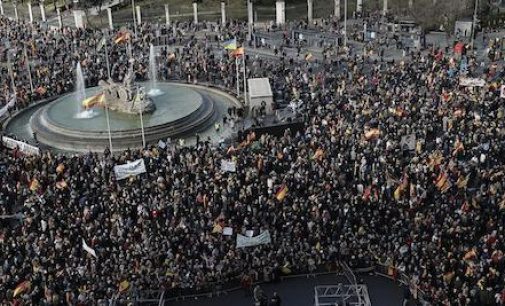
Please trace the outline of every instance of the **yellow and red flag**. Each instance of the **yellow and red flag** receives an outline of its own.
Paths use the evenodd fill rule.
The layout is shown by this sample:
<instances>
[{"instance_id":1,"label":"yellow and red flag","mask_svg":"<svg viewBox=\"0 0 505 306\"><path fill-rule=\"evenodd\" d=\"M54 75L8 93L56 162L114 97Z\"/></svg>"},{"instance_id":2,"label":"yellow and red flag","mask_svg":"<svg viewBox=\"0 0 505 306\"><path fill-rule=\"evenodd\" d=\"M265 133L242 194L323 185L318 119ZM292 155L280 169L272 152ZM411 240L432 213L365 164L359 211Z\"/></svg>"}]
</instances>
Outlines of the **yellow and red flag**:
<instances>
[{"instance_id":1,"label":"yellow and red flag","mask_svg":"<svg viewBox=\"0 0 505 306\"><path fill-rule=\"evenodd\" d=\"M465 177L464 177L461 175L459 175L458 180L457 178L456 184L459 189L462 189L466 187L468 183L469 177L469 175L468 175Z\"/></svg>"},{"instance_id":2,"label":"yellow and red flag","mask_svg":"<svg viewBox=\"0 0 505 306\"><path fill-rule=\"evenodd\" d=\"M130 33L126 31L122 32L119 32L114 41L116 44L120 44L120 43L128 41L130 38Z\"/></svg>"},{"instance_id":3,"label":"yellow and red flag","mask_svg":"<svg viewBox=\"0 0 505 306\"><path fill-rule=\"evenodd\" d=\"M438 189L443 193L445 192L452 187L452 184L449 179L448 175L446 171L442 171L439 175L435 181L435 184Z\"/></svg>"},{"instance_id":4,"label":"yellow and red flag","mask_svg":"<svg viewBox=\"0 0 505 306\"><path fill-rule=\"evenodd\" d=\"M454 156L458 154L459 153L464 151L464 146L463 142L458 139L457 139L454 145L454 150L453 148L452 155Z\"/></svg>"},{"instance_id":5,"label":"yellow and red flag","mask_svg":"<svg viewBox=\"0 0 505 306\"><path fill-rule=\"evenodd\" d=\"M324 158L324 153L325 153L323 149L319 148L318 148L312 157L313 160L322 160L323 156Z\"/></svg>"},{"instance_id":6,"label":"yellow and red flag","mask_svg":"<svg viewBox=\"0 0 505 306\"><path fill-rule=\"evenodd\" d=\"M276 195L276 199L281 202L283 201L286 196L288 192L288 188L286 184L282 184L280 188L277 190Z\"/></svg>"},{"instance_id":7,"label":"yellow and red flag","mask_svg":"<svg viewBox=\"0 0 505 306\"><path fill-rule=\"evenodd\" d=\"M87 109L91 108L97 105L101 105L104 103L105 99L105 97L103 93L101 93L93 96L82 101L82 106Z\"/></svg>"},{"instance_id":8,"label":"yellow and red flag","mask_svg":"<svg viewBox=\"0 0 505 306\"><path fill-rule=\"evenodd\" d=\"M38 190L40 186L40 183L39 182L35 177L30 183L29 189L34 192Z\"/></svg>"},{"instance_id":9,"label":"yellow and red flag","mask_svg":"<svg viewBox=\"0 0 505 306\"><path fill-rule=\"evenodd\" d=\"M126 280L124 280L119 283L119 287L118 289L119 293L121 293L125 292L129 289L130 285L128 281Z\"/></svg>"},{"instance_id":10,"label":"yellow and red flag","mask_svg":"<svg viewBox=\"0 0 505 306\"><path fill-rule=\"evenodd\" d=\"M408 186L408 178L406 173L404 173L402 179L402 180L394 192L394 197L396 201L399 201L403 195L404 193L404 192Z\"/></svg>"},{"instance_id":11,"label":"yellow and red flag","mask_svg":"<svg viewBox=\"0 0 505 306\"><path fill-rule=\"evenodd\" d=\"M14 298L26 291L30 289L31 285L31 282L29 281L23 281L22 283L18 284L14 290L13 295Z\"/></svg>"},{"instance_id":12,"label":"yellow and red flag","mask_svg":"<svg viewBox=\"0 0 505 306\"><path fill-rule=\"evenodd\" d=\"M43 86L39 86L39 87L35 89L36 90L34 91L40 95L44 95L47 91L47 89Z\"/></svg>"},{"instance_id":13,"label":"yellow and red flag","mask_svg":"<svg viewBox=\"0 0 505 306\"><path fill-rule=\"evenodd\" d=\"M240 57L244 55L245 53L244 47L240 47L230 52L231 55L235 57Z\"/></svg>"},{"instance_id":14,"label":"yellow and red flag","mask_svg":"<svg viewBox=\"0 0 505 306\"><path fill-rule=\"evenodd\" d=\"M364 136L366 140L370 140L377 139L380 135L380 130L377 128L373 128L366 132Z\"/></svg>"}]
</instances>

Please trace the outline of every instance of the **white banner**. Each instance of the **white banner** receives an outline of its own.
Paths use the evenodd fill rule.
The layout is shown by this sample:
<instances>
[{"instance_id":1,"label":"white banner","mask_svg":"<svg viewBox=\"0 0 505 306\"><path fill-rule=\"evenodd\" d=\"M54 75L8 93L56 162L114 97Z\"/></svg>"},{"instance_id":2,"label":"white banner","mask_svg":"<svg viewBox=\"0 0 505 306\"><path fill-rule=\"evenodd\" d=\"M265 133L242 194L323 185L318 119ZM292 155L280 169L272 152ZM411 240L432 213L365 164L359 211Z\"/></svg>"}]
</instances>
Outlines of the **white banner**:
<instances>
[{"instance_id":1,"label":"white banner","mask_svg":"<svg viewBox=\"0 0 505 306\"><path fill-rule=\"evenodd\" d=\"M10 149L14 149L17 147L23 154L32 155L40 155L40 149L32 145L4 136L3 135L2 140L2 141L6 147Z\"/></svg>"},{"instance_id":2,"label":"white banner","mask_svg":"<svg viewBox=\"0 0 505 306\"><path fill-rule=\"evenodd\" d=\"M257 236L253 237L249 237L238 234L236 239L237 247L238 248L243 248L247 247L254 246L271 243L271 238L269 232L270 231L264 231L264 232Z\"/></svg>"},{"instance_id":3,"label":"white banner","mask_svg":"<svg viewBox=\"0 0 505 306\"><path fill-rule=\"evenodd\" d=\"M82 245L84 250L96 258L98 258L94 249L93 249L87 245L84 239L82 239Z\"/></svg>"},{"instance_id":4,"label":"white banner","mask_svg":"<svg viewBox=\"0 0 505 306\"><path fill-rule=\"evenodd\" d=\"M236 172L236 162L231 161L227 160L221 160L221 170L227 172Z\"/></svg>"},{"instance_id":5,"label":"white banner","mask_svg":"<svg viewBox=\"0 0 505 306\"><path fill-rule=\"evenodd\" d=\"M0 117L2 117L6 112L7 114L8 109L14 107L14 106L16 102L16 95L12 95L9 101L4 107L0 108Z\"/></svg>"},{"instance_id":6,"label":"white banner","mask_svg":"<svg viewBox=\"0 0 505 306\"><path fill-rule=\"evenodd\" d=\"M143 159L140 159L133 162L127 163L128 164L114 166L114 170L116 177L117 180L120 180L128 178L128 177L138 175L146 172L145 164Z\"/></svg>"},{"instance_id":7,"label":"white banner","mask_svg":"<svg viewBox=\"0 0 505 306\"><path fill-rule=\"evenodd\" d=\"M0 117L1 117L5 114L7 113L9 106L7 105L3 106L5 107L0 108Z\"/></svg>"},{"instance_id":8,"label":"white banner","mask_svg":"<svg viewBox=\"0 0 505 306\"><path fill-rule=\"evenodd\" d=\"M233 228L229 227L224 227L223 229L223 233L221 233L225 236L232 236L233 234Z\"/></svg>"},{"instance_id":9,"label":"white banner","mask_svg":"<svg viewBox=\"0 0 505 306\"><path fill-rule=\"evenodd\" d=\"M478 78L460 78L459 86L474 87L484 87L486 83L484 79Z\"/></svg>"}]
</instances>

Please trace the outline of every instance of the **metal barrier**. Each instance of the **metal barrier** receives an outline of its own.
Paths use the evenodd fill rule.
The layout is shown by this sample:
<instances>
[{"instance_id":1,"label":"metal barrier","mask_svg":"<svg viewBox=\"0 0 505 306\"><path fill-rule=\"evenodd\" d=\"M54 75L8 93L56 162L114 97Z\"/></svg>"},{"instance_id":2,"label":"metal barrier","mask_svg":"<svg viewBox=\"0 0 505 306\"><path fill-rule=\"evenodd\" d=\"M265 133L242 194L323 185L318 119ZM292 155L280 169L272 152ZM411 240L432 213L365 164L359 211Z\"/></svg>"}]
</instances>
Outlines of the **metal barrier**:
<instances>
[{"instance_id":1,"label":"metal barrier","mask_svg":"<svg viewBox=\"0 0 505 306\"><path fill-rule=\"evenodd\" d=\"M399 281L402 284L409 287L411 293L414 299L421 303L421 305L431 305L431 303L427 301L427 296L425 292L419 289L417 281L416 281L404 273L394 266L386 263L377 262L375 273L378 274L377 275L391 279L395 281Z\"/></svg>"}]
</instances>

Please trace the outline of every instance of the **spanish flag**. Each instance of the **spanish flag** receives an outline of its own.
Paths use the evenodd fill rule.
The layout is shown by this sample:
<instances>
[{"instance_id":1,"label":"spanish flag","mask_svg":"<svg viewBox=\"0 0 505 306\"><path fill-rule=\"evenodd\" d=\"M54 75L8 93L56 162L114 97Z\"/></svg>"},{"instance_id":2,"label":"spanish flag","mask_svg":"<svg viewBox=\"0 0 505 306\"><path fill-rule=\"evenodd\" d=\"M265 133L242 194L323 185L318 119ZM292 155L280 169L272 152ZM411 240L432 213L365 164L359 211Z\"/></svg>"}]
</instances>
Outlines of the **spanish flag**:
<instances>
[{"instance_id":1,"label":"spanish flag","mask_svg":"<svg viewBox=\"0 0 505 306\"><path fill-rule=\"evenodd\" d=\"M448 175L446 171L442 171L439 175L435 181L435 184L438 189L443 193L445 192L452 187L452 185L449 179Z\"/></svg>"},{"instance_id":2,"label":"spanish flag","mask_svg":"<svg viewBox=\"0 0 505 306\"><path fill-rule=\"evenodd\" d=\"M39 94L40 95L44 95L47 91L47 89L45 87L41 86L39 86L39 87L35 89L35 92Z\"/></svg>"},{"instance_id":3,"label":"spanish flag","mask_svg":"<svg viewBox=\"0 0 505 306\"><path fill-rule=\"evenodd\" d=\"M380 132L378 128L373 128L366 132L365 135L364 134L366 140L371 140L376 139L380 136Z\"/></svg>"},{"instance_id":4,"label":"spanish flag","mask_svg":"<svg viewBox=\"0 0 505 306\"><path fill-rule=\"evenodd\" d=\"M122 293L127 291L130 286L129 282L127 280L123 280L123 281L119 283L119 287L118 289L119 293Z\"/></svg>"},{"instance_id":5,"label":"spanish flag","mask_svg":"<svg viewBox=\"0 0 505 306\"><path fill-rule=\"evenodd\" d=\"M237 48L237 43L236 38L232 38L234 39L230 39L224 42L223 45L224 49L229 50L236 50Z\"/></svg>"},{"instance_id":6,"label":"spanish flag","mask_svg":"<svg viewBox=\"0 0 505 306\"><path fill-rule=\"evenodd\" d=\"M276 193L276 199L280 202L282 202L286 196L288 191L288 188L286 184L282 184L281 186Z\"/></svg>"},{"instance_id":7,"label":"spanish flag","mask_svg":"<svg viewBox=\"0 0 505 306\"><path fill-rule=\"evenodd\" d=\"M35 178L31 181L29 188L30 190L34 192L38 190L40 186L40 185L39 181Z\"/></svg>"},{"instance_id":8,"label":"spanish flag","mask_svg":"<svg viewBox=\"0 0 505 306\"><path fill-rule=\"evenodd\" d=\"M320 148L319 149L318 148L312 157L313 160L322 160L322 159L324 156L324 150Z\"/></svg>"},{"instance_id":9,"label":"spanish flag","mask_svg":"<svg viewBox=\"0 0 505 306\"><path fill-rule=\"evenodd\" d=\"M231 52L231 55L235 57L239 57L243 56L245 52L244 47L241 47L236 49Z\"/></svg>"},{"instance_id":10,"label":"spanish flag","mask_svg":"<svg viewBox=\"0 0 505 306\"><path fill-rule=\"evenodd\" d=\"M464 151L464 146L463 142L462 142L458 139L457 139L454 145L454 150L453 148L452 155L454 156L458 154L459 153Z\"/></svg>"},{"instance_id":11,"label":"spanish flag","mask_svg":"<svg viewBox=\"0 0 505 306\"><path fill-rule=\"evenodd\" d=\"M459 189L462 189L466 187L468 183L469 177L469 175L468 175L465 177L464 177L461 175L460 175L457 180L456 184Z\"/></svg>"},{"instance_id":12,"label":"spanish flag","mask_svg":"<svg viewBox=\"0 0 505 306\"><path fill-rule=\"evenodd\" d=\"M82 105L84 108L88 109L95 106L96 105L100 105L104 103L105 97L103 93L101 93L93 96L82 101Z\"/></svg>"},{"instance_id":13,"label":"spanish flag","mask_svg":"<svg viewBox=\"0 0 505 306\"><path fill-rule=\"evenodd\" d=\"M471 248L473 249L471 249L466 253L465 254L463 258L463 260L468 261L468 260L472 260L477 257L477 253L476 253L475 249Z\"/></svg>"},{"instance_id":14,"label":"spanish flag","mask_svg":"<svg viewBox=\"0 0 505 306\"><path fill-rule=\"evenodd\" d=\"M428 165L432 171L435 167L437 167L442 163L444 158L442 155L440 151L434 151L428 158Z\"/></svg>"},{"instance_id":15,"label":"spanish flag","mask_svg":"<svg viewBox=\"0 0 505 306\"><path fill-rule=\"evenodd\" d=\"M26 291L30 289L31 285L31 282L29 281L23 281L22 283L18 284L18 286L14 289L13 296L14 298Z\"/></svg>"},{"instance_id":16,"label":"spanish flag","mask_svg":"<svg viewBox=\"0 0 505 306\"><path fill-rule=\"evenodd\" d=\"M399 201L403 195L406 188L407 188L408 184L408 178L406 174L406 173L403 174L402 180L398 187L395 189L394 193L394 197L396 201Z\"/></svg>"},{"instance_id":17,"label":"spanish flag","mask_svg":"<svg viewBox=\"0 0 505 306\"><path fill-rule=\"evenodd\" d=\"M64 189L68 187L68 185L65 180L61 180L63 181L56 182L56 188L60 190Z\"/></svg>"},{"instance_id":18,"label":"spanish flag","mask_svg":"<svg viewBox=\"0 0 505 306\"><path fill-rule=\"evenodd\" d=\"M119 43L125 42L130 39L130 33L126 31L124 32L119 32L117 37L116 37L114 41L117 44L121 44Z\"/></svg>"}]
</instances>

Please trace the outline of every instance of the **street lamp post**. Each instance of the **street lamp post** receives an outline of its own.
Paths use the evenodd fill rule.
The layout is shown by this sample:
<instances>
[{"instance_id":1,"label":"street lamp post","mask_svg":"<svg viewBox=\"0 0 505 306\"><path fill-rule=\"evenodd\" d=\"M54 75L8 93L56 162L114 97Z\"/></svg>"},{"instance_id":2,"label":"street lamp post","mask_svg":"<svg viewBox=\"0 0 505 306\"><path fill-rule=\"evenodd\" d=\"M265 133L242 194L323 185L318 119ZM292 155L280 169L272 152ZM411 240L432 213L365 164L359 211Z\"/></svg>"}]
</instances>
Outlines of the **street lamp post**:
<instances>
[{"instance_id":1,"label":"street lamp post","mask_svg":"<svg viewBox=\"0 0 505 306\"><path fill-rule=\"evenodd\" d=\"M347 47L347 0L344 0L344 47Z\"/></svg>"},{"instance_id":2,"label":"street lamp post","mask_svg":"<svg viewBox=\"0 0 505 306\"><path fill-rule=\"evenodd\" d=\"M134 31L135 37L137 34L137 27L136 23L135 6L135 0L132 0L132 11L133 17Z\"/></svg>"},{"instance_id":3,"label":"street lamp post","mask_svg":"<svg viewBox=\"0 0 505 306\"><path fill-rule=\"evenodd\" d=\"M476 27L478 19L478 14L479 0L475 0L474 14L473 18L472 29L471 46L472 52L474 48L474 40Z\"/></svg>"},{"instance_id":4,"label":"street lamp post","mask_svg":"<svg viewBox=\"0 0 505 306\"><path fill-rule=\"evenodd\" d=\"M13 1L14 10L15 16L15 20L18 21L19 21L19 19L17 7L17 1Z\"/></svg>"}]
</instances>

